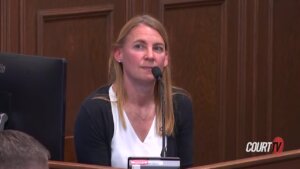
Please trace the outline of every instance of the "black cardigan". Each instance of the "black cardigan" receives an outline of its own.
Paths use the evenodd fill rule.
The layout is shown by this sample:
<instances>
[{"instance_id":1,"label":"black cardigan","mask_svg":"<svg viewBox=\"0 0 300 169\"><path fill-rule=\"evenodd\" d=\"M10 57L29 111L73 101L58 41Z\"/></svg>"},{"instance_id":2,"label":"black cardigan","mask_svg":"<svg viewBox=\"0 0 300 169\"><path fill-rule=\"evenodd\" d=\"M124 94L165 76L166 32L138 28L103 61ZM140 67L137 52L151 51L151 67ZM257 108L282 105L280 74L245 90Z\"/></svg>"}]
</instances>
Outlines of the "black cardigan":
<instances>
[{"instance_id":1,"label":"black cardigan","mask_svg":"<svg viewBox=\"0 0 300 169\"><path fill-rule=\"evenodd\" d=\"M81 163L104 165L111 166L111 143L114 131L114 125L108 93L110 86L106 86L99 88L88 97L87 97L81 106L79 113L76 120L74 137L76 154L77 154L77 161ZM175 119L175 135L167 137L167 157L179 157L183 168L191 166L193 163L192 155L193 157L193 116L191 99L179 89L174 89L173 100ZM104 97L108 99L94 99L98 96Z\"/></svg>"}]
</instances>

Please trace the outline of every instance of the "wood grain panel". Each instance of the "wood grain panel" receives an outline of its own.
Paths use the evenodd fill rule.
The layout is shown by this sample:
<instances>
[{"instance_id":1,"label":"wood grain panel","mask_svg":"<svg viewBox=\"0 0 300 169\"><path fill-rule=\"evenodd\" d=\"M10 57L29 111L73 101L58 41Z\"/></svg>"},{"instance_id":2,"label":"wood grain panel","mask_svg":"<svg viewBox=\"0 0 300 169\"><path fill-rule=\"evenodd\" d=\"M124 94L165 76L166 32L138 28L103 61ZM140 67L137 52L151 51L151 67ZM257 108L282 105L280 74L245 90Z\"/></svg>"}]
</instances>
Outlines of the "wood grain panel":
<instances>
[{"instance_id":1,"label":"wood grain panel","mask_svg":"<svg viewBox=\"0 0 300 169\"><path fill-rule=\"evenodd\" d=\"M113 38L113 17L114 5L110 4L103 5L83 7L64 8L40 10L37 16L37 48L38 54L43 55L61 57L65 57L68 63L67 78L67 92L66 115L66 121L65 156L65 160L70 161L76 161L73 140L73 129L77 113L82 102L87 95L98 87L106 83L107 79L107 72L108 58L110 50L110 45Z\"/></svg>"},{"instance_id":2,"label":"wood grain panel","mask_svg":"<svg viewBox=\"0 0 300 169\"><path fill-rule=\"evenodd\" d=\"M84 98L90 92L100 85L106 83L107 77L107 67L109 52L112 36L112 14L113 6L110 5L106 6L98 6L94 7L62 9L41 10L38 15L38 47L37 47L39 55L55 56L61 56L66 58L68 63L67 90L67 98L73 98L67 100L67 109L66 117L69 121L66 121L66 135L72 135L73 133L74 121L80 105Z\"/></svg>"},{"instance_id":3,"label":"wood grain panel","mask_svg":"<svg viewBox=\"0 0 300 169\"><path fill-rule=\"evenodd\" d=\"M125 6L129 0L87 0L83 1L79 0L70 1L66 0L61 0L57 1L51 0L47 1L29 0L12 0L11 3L19 2L18 8L11 8L15 11L10 11L12 16L12 21L9 26L19 29L19 34L14 35L20 39L13 39L12 44L20 44L19 46L15 45L17 52L28 54L36 54L57 57L65 57L68 61L67 84L66 126L65 151L65 160L75 161L73 141L73 132L74 122L80 105L83 100L88 94L99 86L106 83L107 73L107 60L109 53L111 43L122 25L125 23L127 14ZM5 42L9 41L6 38Z\"/></svg>"},{"instance_id":4,"label":"wood grain panel","mask_svg":"<svg viewBox=\"0 0 300 169\"><path fill-rule=\"evenodd\" d=\"M272 53L270 53L272 45L272 10L268 1L253 1L253 7L248 8L249 10L254 9L248 12L251 17L247 19L250 28L247 32L247 43L249 47L247 53L247 78L246 76L247 84L247 96L246 100L247 116L248 117L246 131L248 133L244 145L245 148L248 141L271 141L274 139L270 137L270 128L272 112L270 108L271 103L271 99L270 95L272 95L271 91L272 85L272 63ZM244 152L244 156L255 155L261 155L264 153L248 153Z\"/></svg>"},{"instance_id":5,"label":"wood grain panel","mask_svg":"<svg viewBox=\"0 0 300 169\"><path fill-rule=\"evenodd\" d=\"M238 33L237 46L237 94L236 115L235 128L236 132L235 137L235 156L238 157L244 152L244 148L241 143L246 141L245 140L245 126L246 118L245 120L246 112L246 98L245 100L246 94L246 52L247 48L246 43L247 18L246 20L247 14L247 4L245 0L242 0L238 1L238 30L237 35Z\"/></svg>"},{"instance_id":6,"label":"wood grain panel","mask_svg":"<svg viewBox=\"0 0 300 169\"><path fill-rule=\"evenodd\" d=\"M7 14L6 9L6 0L2 0L4 1L0 1L0 47L1 51L5 51L6 45L6 24L7 26L6 20L7 16L6 18L6 12Z\"/></svg>"},{"instance_id":7,"label":"wood grain panel","mask_svg":"<svg viewBox=\"0 0 300 169\"><path fill-rule=\"evenodd\" d=\"M239 24L239 35L243 37L239 39L239 44L244 44L237 47L240 51L238 58L239 63L238 70L239 78L238 80L241 90L238 91L239 97L237 120L238 122L237 128L239 128L236 137L239 143L237 144L236 151L236 158L248 157L257 154L253 153L247 153L245 150L247 142L260 140L273 141L268 138L269 124L270 124L269 120L270 112L269 107L270 91L269 89L272 85L270 79L271 75L269 62L270 56L269 52L270 38L272 38L269 33L271 26L269 22L270 17L268 8L264 8L269 6L268 1L259 1L255 0L253 1L240 1L240 6L239 10L243 13L239 15L240 24ZM262 26L261 23L265 23Z\"/></svg>"},{"instance_id":8,"label":"wood grain panel","mask_svg":"<svg viewBox=\"0 0 300 169\"><path fill-rule=\"evenodd\" d=\"M272 118L272 137L280 136L285 140L286 150L290 150L295 149L300 146L300 137L298 129L299 129L300 109L299 102L300 104L300 92L299 88L300 84L300 50L299 46L300 42L300 20L298 19L300 15L300 2L296 0L292 0L288 2L281 0L272 1L273 7L273 42L272 55L273 59L272 66Z\"/></svg>"},{"instance_id":9,"label":"wood grain panel","mask_svg":"<svg viewBox=\"0 0 300 169\"><path fill-rule=\"evenodd\" d=\"M18 9L19 5L19 1L17 0L10 0L12 1L6 0L1 0L0 5L0 43L1 51L15 51L19 47L17 42L18 42L19 32L19 27L17 26L12 26L14 25L18 25L19 21L18 17L14 17L19 15L19 11Z\"/></svg>"},{"instance_id":10,"label":"wood grain panel","mask_svg":"<svg viewBox=\"0 0 300 169\"><path fill-rule=\"evenodd\" d=\"M186 89L192 94L195 116L195 164L199 165L229 160L256 155L262 155L262 153L245 153L246 141L271 141L276 136L281 136L285 141L285 150L300 148L300 136L296 133L299 127L300 109L298 105L300 96L300 58L300 39L299 0L193 0L46 0L0 0L0 52L12 52L28 54L37 54L58 57L64 57L68 59L67 86L67 105L65 151L65 161L75 161L73 138L73 129L75 118L81 102L89 93L100 85L105 84L107 76L107 60L111 43L115 38L126 20L135 15L147 13L156 17L165 24L170 36L173 77L175 84Z\"/></svg>"},{"instance_id":11,"label":"wood grain panel","mask_svg":"<svg viewBox=\"0 0 300 169\"><path fill-rule=\"evenodd\" d=\"M72 135L68 135L70 136L66 136L65 139L64 146L65 144L64 149L64 153L65 151L64 157L64 161L75 162L77 161L76 156L75 148L73 147L75 147L74 144L74 136Z\"/></svg>"},{"instance_id":12,"label":"wood grain panel","mask_svg":"<svg viewBox=\"0 0 300 169\"><path fill-rule=\"evenodd\" d=\"M176 4L172 1L163 1L162 5L164 10L162 14L162 19L169 33L171 53L173 76L175 84L186 89L192 94L194 106L195 138L195 162L200 163L208 162L211 159L217 160L215 155L219 154L220 146L219 139L223 140L220 130L225 130L225 126L220 126L222 119L219 118L225 116L220 114L220 82L221 56L221 44L223 37L221 28L222 18L222 9L223 1L176 1Z\"/></svg>"},{"instance_id":13,"label":"wood grain panel","mask_svg":"<svg viewBox=\"0 0 300 169\"><path fill-rule=\"evenodd\" d=\"M127 18L128 19L136 15L140 15L145 13L145 6L146 8L145 0L128 0L127 7L128 11L127 9L128 13Z\"/></svg>"}]
</instances>

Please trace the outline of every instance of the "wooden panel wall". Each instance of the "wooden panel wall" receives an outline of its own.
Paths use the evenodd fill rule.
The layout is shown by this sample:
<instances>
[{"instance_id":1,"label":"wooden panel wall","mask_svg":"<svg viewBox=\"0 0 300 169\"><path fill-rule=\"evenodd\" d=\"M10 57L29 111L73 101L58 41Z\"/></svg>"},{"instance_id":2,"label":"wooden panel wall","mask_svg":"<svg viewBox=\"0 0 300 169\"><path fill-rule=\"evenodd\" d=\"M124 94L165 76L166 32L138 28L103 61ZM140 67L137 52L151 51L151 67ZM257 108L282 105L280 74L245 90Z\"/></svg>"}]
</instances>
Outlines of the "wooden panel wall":
<instances>
[{"instance_id":1,"label":"wooden panel wall","mask_svg":"<svg viewBox=\"0 0 300 169\"><path fill-rule=\"evenodd\" d=\"M76 0L72 1L64 0L54 1L24 0L1 0L1 9L5 9L1 15L3 19L1 27L3 30L1 33L2 40L1 47L1 51L5 51L29 54L45 55L55 57L65 57L68 63L67 70L67 90L65 136L65 161L75 161L73 142L73 131L75 119L81 103L88 94L99 86L105 84L107 77L107 67L110 45L118 30L126 22L126 7L127 1L93 0Z\"/></svg>"},{"instance_id":2,"label":"wooden panel wall","mask_svg":"<svg viewBox=\"0 0 300 169\"><path fill-rule=\"evenodd\" d=\"M272 52L269 57L272 57L272 102L270 114L271 116L271 135L281 135L287 141L287 148L292 149L299 148L300 138L297 132L300 125L298 119L300 119L300 107L298 103L300 103L300 92L299 88L300 84L300 62L299 58L300 54L300 50L299 46L300 40L300 20L296 18L300 15L300 1L294 0L288 3L282 0L273 1L273 23Z\"/></svg>"},{"instance_id":3,"label":"wooden panel wall","mask_svg":"<svg viewBox=\"0 0 300 169\"><path fill-rule=\"evenodd\" d=\"M224 56L222 50L222 42L224 34L221 23L224 17L222 12L223 2L219 1L182 1L177 3L169 2L162 3L164 10L162 14L165 25L169 31L171 44L171 51L173 75L175 84L183 87L192 93L195 116L194 114L196 131L195 134L195 158L202 161L211 162L217 159L216 153L219 153L220 146L219 142L222 137L220 130L220 126L222 119L220 110L220 87L219 89L220 78L221 58Z\"/></svg>"},{"instance_id":4,"label":"wooden panel wall","mask_svg":"<svg viewBox=\"0 0 300 169\"><path fill-rule=\"evenodd\" d=\"M164 23L169 33L171 45L172 72L175 84L186 89L192 94L194 107L195 135L195 161L197 165L236 159L260 154L250 154L245 152L247 141L272 141L275 136L281 136L285 141L285 150L300 148L300 137L297 131L299 127L300 111L298 104L300 100L300 58L300 31L300 10L300 0L292 0L287 1L281 0L72 0L1 0L0 7L0 43L1 51L43 55L57 57L64 57L68 60L65 161L75 161L73 142L73 125L81 102L92 90L101 85L105 84L107 77L107 64L110 46L121 27L131 16L143 13L148 13L156 17Z\"/></svg>"}]
</instances>

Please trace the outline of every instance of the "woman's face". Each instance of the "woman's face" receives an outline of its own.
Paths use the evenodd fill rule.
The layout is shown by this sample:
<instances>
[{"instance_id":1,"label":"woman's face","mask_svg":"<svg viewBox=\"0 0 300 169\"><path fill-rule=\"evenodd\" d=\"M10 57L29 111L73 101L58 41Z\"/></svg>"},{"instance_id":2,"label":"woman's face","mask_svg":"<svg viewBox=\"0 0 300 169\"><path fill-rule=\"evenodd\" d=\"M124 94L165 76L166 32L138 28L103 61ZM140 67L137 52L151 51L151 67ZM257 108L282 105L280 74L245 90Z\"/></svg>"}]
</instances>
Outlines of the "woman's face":
<instances>
[{"instance_id":1,"label":"woman's face","mask_svg":"<svg viewBox=\"0 0 300 169\"><path fill-rule=\"evenodd\" d=\"M131 30L131 31L127 36L123 45L123 46L117 49L114 54L115 59L123 64L123 72L124 80L129 80L132 82L153 82L155 79L152 74L151 69L157 65L161 70L168 65L168 55L166 50L164 41L160 34L155 30L150 27L143 24L140 24Z\"/></svg>"}]
</instances>

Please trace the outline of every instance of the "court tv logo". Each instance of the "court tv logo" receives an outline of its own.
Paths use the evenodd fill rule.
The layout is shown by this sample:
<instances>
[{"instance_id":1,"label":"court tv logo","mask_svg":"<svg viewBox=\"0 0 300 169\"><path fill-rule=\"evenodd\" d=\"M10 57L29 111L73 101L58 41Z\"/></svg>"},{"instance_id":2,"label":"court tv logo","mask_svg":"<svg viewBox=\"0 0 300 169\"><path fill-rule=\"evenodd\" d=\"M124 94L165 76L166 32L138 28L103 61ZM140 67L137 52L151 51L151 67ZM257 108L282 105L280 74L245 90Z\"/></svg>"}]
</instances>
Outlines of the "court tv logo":
<instances>
[{"instance_id":1,"label":"court tv logo","mask_svg":"<svg viewBox=\"0 0 300 169\"><path fill-rule=\"evenodd\" d=\"M251 153L271 153L275 154L280 153L283 151L284 145L284 140L280 137L275 137L273 140L273 142L249 142L246 144L246 148L245 151Z\"/></svg>"}]
</instances>

